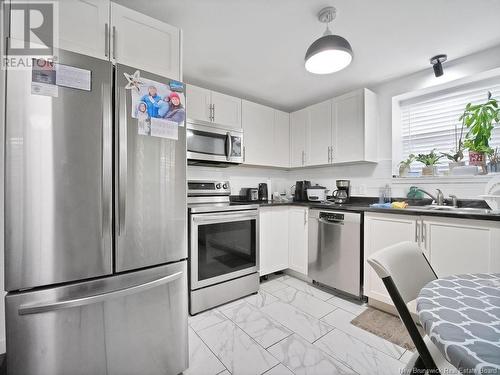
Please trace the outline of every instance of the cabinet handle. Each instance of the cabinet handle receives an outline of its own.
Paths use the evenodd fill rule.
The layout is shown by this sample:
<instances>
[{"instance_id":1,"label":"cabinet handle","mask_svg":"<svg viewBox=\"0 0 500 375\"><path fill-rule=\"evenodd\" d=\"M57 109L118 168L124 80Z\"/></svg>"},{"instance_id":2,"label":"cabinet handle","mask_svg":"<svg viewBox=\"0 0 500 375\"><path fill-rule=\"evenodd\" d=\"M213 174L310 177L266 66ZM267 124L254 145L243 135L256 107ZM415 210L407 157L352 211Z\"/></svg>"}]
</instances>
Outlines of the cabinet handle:
<instances>
[{"instance_id":1,"label":"cabinet handle","mask_svg":"<svg viewBox=\"0 0 500 375\"><path fill-rule=\"evenodd\" d=\"M307 212L308 211L304 210L304 225L308 224L307 223Z\"/></svg>"},{"instance_id":2,"label":"cabinet handle","mask_svg":"<svg viewBox=\"0 0 500 375\"><path fill-rule=\"evenodd\" d=\"M421 242L425 249L426 245L425 243L426 239L426 226L422 221L421 226L422 230L421 235Z\"/></svg>"},{"instance_id":3,"label":"cabinet handle","mask_svg":"<svg viewBox=\"0 0 500 375\"><path fill-rule=\"evenodd\" d=\"M109 27L108 23L105 23L105 57L109 57Z\"/></svg>"},{"instance_id":4,"label":"cabinet handle","mask_svg":"<svg viewBox=\"0 0 500 375\"><path fill-rule=\"evenodd\" d=\"M329 146L328 149L328 163L331 163L331 146Z\"/></svg>"},{"instance_id":5,"label":"cabinet handle","mask_svg":"<svg viewBox=\"0 0 500 375\"><path fill-rule=\"evenodd\" d=\"M418 245L420 238L420 233L419 235L420 229L420 225L419 221L416 222L415 233L415 241Z\"/></svg>"},{"instance_id":6,"label":"cabinet handle","mask_svg":"<svg viewBox=\"0 0 500 375\"><path fill-rule=\"evenodd\" d=\"M209 106L210 113L209 116L210 121L214 122L212 121L214 121L213 106L211 103Z\"/></svg>"},{"instance_id":7,"label":"cabinet handle","mask_svg":"<svg viewBox=\"0 0 500 375\"><path fill-rule=\"evenodd\" d=\"M215 104L212 104L213 113L212 117L212 121L215 122Z\"/></svg>"},{"instance_id":8,"label":"cabinet handle","mask_svg":"<svg viewBox=\"0 0 500 375\"><path fill-rule=\"evenodd\" d=\"M246 148L247 147L243 146L243 162L247 161L246 160Z\"/></svg>"},{"instance_id":9,"label":"cabinet handle","mask_svg":"<svg viewBox=\"0 0 500 375\"><path fill-rule=\"evenodd\" d=\"M116 45L117 47L116 38L116 27L114 26L112 27L112 31L113 47L112 45L113 51L113 59L116 59Z\"/></svg>"},{"instance_id":10,"label":"cabinet handle","mask_svg":"<svg viewBox=\"0 0 500 375\"><path fill-rule=\"evenodd\" d=\"M331 163L335 162L334 161L334 149L332 145L330 148L330 153L331 157L330 155Z\"/></svg>"}]
</instances>

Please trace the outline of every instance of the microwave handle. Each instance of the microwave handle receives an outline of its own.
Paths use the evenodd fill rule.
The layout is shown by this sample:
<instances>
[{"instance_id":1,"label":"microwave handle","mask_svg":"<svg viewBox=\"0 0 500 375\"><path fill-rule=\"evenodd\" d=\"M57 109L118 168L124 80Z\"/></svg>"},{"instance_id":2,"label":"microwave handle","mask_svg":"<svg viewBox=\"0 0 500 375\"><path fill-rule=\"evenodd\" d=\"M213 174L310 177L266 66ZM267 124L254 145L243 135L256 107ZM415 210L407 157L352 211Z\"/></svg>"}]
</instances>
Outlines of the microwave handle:
<instances>
[{"instance_id":1,"label":"microwave handle","mask_svg":"<svg viewBox=\"0 0 500 375\"><path fill-rule=\"evenodd\" d=\"M226 148L227 152L226 157L228 161L230 160L232 152L232 143L231 134L232 133L228 132L226 134Z\"/></svg>"}]
</instances>

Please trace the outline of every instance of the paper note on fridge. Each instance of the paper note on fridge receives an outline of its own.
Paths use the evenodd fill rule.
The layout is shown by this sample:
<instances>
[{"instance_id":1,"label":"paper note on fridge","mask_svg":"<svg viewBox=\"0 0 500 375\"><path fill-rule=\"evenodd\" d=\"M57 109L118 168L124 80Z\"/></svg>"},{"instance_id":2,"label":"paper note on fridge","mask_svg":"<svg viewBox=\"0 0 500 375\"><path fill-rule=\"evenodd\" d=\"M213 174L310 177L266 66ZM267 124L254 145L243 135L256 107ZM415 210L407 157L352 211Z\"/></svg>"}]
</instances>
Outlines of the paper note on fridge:
<instances>
[{"instance_id":1,"label":"paper note on fridge","mask_svg":"<svg viewBox=\"0 0 500 375\"><path fill-rule=\"evenodd\" d=\"M56 85L88 91L91 91L91 71L71 66L59 64L55 64L56 76Z\"/></svg>"},{"instance_id":2,"label":"paper note on fridge","mask_svg":"<svg viewBox=\"0 0 500 375\"><path fill-rule=\"evenodd\" d=\"M174 140L178 140L178 125L176 122L162 119L151 118L151 137L158 137L170 139Z\"/></svg>"}]
</instances>

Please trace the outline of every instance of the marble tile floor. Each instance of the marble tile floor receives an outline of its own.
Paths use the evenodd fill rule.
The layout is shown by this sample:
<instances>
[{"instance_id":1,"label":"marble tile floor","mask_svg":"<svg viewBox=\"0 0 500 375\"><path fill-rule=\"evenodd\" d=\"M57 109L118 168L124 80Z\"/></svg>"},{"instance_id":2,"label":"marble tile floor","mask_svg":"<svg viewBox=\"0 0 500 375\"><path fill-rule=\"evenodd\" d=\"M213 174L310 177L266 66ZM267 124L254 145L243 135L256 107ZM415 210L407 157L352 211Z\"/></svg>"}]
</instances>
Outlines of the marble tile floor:
<instances>
[{"instance_id":1,"label":"marble tile floor","mask_svg":"<svg viewBox=\"0 0 500 375\"><path fill-rule=\"evenodd\" d=\"M364 310L366 306L338 297L301 280L287 275L274 275L261 284L260 292L189 318L189 340L190 368L183 374L190 375L252 375L313 374L317 375L350 374L397 375L404 368L412 353L379 337L350 324L351 320Z\"/></svg>"}]
</instances>

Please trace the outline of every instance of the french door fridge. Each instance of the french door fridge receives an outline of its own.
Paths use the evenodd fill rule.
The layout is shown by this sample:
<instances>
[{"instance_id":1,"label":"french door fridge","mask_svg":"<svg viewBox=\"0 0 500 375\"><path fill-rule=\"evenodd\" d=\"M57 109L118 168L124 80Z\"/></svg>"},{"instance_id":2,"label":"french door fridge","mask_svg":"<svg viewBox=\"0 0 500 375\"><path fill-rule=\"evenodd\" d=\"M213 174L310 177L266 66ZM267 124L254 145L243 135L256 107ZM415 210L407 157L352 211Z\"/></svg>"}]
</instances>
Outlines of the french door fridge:
<instances>
[{"instance_id":1,"label":"french door fridge","mask_svg":"<svg viewBox=\"0 0 500 375\"><path fill-rule=\"evenodd\" d=\"M7 361L8 374L178 374L187 368L187 297L186 152L185 126L179 125L177 139L139 135L137 119L133 117L132 100L125 73L132 76L137 69L62 50L58 54L57 85L50 81L52 73L42 75L42 81L34 70L7 70L6 83L5 175L5 266ZM140 71L140 78L168 84L168 78Z\"/></svg>"}]
</instances>

